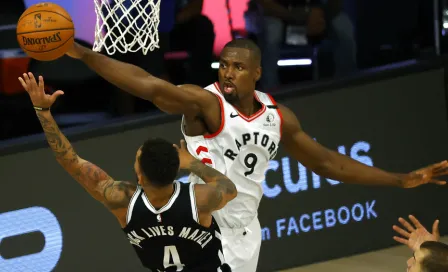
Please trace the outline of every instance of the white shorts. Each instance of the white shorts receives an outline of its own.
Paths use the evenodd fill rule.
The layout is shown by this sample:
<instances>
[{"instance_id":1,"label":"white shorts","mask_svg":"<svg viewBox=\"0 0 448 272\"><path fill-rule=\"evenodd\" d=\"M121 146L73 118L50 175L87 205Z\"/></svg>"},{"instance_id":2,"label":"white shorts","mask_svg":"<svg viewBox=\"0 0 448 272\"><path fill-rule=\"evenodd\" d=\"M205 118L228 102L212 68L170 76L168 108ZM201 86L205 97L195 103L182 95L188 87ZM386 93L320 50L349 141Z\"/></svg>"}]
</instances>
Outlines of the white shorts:
<instances>
[{"instance_id":1,"label":"white shorts","mask_svg":"<svg viewBox=\"0 0 448 272\"><path fill-rule=\"evenodd\" d=\"M231 268L233 272L256 272L259 255L261 244L261 227L257 217L245 228L226 228L220 227L222 238L223 253L224 255L225 261Z\"/></svg>"}]
</instances>

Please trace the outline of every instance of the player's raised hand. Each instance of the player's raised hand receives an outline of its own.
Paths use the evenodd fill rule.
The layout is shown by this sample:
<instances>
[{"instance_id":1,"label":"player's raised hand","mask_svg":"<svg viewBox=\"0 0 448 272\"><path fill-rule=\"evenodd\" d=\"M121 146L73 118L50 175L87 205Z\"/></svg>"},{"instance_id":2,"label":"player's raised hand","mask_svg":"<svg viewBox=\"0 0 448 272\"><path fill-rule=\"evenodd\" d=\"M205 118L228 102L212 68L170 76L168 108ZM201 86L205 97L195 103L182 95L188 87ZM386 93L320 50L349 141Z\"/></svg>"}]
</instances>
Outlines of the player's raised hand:
<instances>
[{"instance_id":1,"label":"player's raised hand","mask_svg":"<svg viewBox=\"0 0 448 272\"><path fill-rule=\"evenodd\" d=\"M403 178L403 188L411 188L419 186L424 184L431 183L439 185L445 185L446 181L440 180L436 178L443 176L448 175L448 161L447 160L419 169L408 174Z\"/></svg>"},{"instance_id":2,"label":"player's raised hand","mask_svg":"<svg viewBox=\"0 0 448 272\"><path fill-rule=\"evenodd\" d=\"M45 93L44 88L44 81L42 76L39 76L39 81L37 84L35 77L30 71L29 73L24 73L22 77L18 77L20 82L29 95L32 102L33 106L43 108L50 108L59 96L64 94L63 91L59 90L50 95Z\"/></svg>"},{"instance_id":3,"label":"player's raised hand","mask_svg":"<svg viewBox=\"0 0 448 272\"><path fill-rule=\"evenodd\" d=\"M177 150L179 154L180 164L180 168L183 169L189 169L191 165L192 162L196 160L188 151L186 144L184 140L181 140L180 143L180 147L174 144L173 145Z\"/></svg>"},{"instance_id":4,"label":"player's raised hand","mask_svg":"<svg viewBox=\"0 0 448 272\"><path fill-rule=\"evenodd\" d=\"M393 239L398 242L408 246L411 250L415 251L420 248L421 244L427 241L439 241L440 237L438 226L439 224L439 220L436 220L433 224L432 230L432 234L428 232L424 226L412 215L408 215L410 220L414 226L412 226L409 222L402 218L399 218L399 221L404 228L399 227L394 224L393 229L403 237L394 236Z\"/></svg>"}]
</instances>

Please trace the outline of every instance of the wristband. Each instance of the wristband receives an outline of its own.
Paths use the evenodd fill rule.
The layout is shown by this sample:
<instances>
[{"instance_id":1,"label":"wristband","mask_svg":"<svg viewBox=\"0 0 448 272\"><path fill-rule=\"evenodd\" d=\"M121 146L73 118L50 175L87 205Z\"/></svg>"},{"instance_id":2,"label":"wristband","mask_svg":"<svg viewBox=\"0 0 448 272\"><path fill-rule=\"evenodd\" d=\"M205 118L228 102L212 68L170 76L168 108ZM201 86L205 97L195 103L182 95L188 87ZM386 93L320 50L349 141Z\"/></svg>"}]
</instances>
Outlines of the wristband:
<instances>
[{"instance_id":1,"label":"wristband","mask_svg":"<svg viewBox=\"0 0 448 272\"><path fill-rule=\"evenodd\" d=\"M33 107L34 109L38 111L48 111L51 109L49 108L45 108L34 106Z\"/></svg>"}]
</instances>

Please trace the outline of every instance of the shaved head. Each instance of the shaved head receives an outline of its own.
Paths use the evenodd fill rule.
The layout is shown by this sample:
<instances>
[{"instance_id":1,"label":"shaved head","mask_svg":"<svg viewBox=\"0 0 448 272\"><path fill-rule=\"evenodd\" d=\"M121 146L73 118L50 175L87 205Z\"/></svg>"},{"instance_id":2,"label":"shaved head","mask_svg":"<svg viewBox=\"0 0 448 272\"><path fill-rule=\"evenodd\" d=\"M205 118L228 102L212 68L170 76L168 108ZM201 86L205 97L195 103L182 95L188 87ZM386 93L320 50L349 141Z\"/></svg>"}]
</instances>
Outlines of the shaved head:
<instances>
[{"instance_id":1,"label":"shaved head","mask_svg":"<svg viewBox=\"0 0 448 272\"><path fill-rule=\"evenodd\" d=\"M261 51L259 47L253 41L249 39L242 38L240 39L235 39L227 43L224 48L237 48L246 49L250 51L251 55L251 59L257 67L261 65Z\"/></svg>"}]
</instances>

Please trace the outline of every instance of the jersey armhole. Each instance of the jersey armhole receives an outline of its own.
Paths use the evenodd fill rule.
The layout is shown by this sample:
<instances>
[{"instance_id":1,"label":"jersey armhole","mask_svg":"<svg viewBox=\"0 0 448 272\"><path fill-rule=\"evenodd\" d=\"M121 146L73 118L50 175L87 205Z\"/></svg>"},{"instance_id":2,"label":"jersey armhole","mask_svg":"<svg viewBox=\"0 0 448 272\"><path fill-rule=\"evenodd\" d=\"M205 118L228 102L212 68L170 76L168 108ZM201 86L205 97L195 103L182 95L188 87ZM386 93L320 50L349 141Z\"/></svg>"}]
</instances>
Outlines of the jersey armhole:
<instances>
[{"instance_id":1,"label":"jersey armhole","mask_svg":"<svg viewBox=\"0 0 448 272\"><path fill-rule=\"evenodd\" d=\"M276 109L278 116L279 114L280 122L280 132L279 130L280 136L280 140L281 140L283 125L283 116L280 109L279 109L278 105L274 99L271 95L267 93L267 95L271 101L273 105L277 106L277 109Z\"/></svg>"},{"instance_id":2,"label":"jersey armhole","mask_svg":"<svg viewBox=\"0 0 448 272\"><path fill-rule=\"evenodd\" d=\"M134 206L137 199L140 194L141 190L140 186L137 186L137 187L134 193L131 198L131 200L128 207L126 218L126 224L130 224L129 223L131 220Z\"/></svg>"},{"instance_id":3,"label":"jersey armhole","mask_svg":"<svg viewBox=\"0 0 448 272\"><path fill-rule=\"evenodd\" d=\"M195 187L195 183L190 183L189 188L190 192L190 198L191 206L192 216L195 221L199 224L199 218L196 204Z\"/></svg>"}]
</instances>

